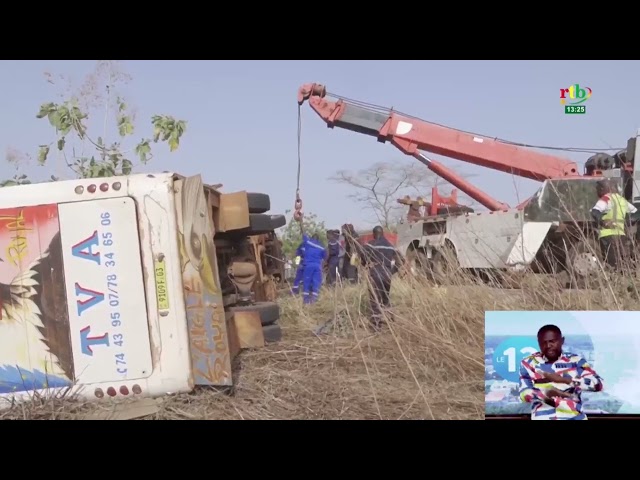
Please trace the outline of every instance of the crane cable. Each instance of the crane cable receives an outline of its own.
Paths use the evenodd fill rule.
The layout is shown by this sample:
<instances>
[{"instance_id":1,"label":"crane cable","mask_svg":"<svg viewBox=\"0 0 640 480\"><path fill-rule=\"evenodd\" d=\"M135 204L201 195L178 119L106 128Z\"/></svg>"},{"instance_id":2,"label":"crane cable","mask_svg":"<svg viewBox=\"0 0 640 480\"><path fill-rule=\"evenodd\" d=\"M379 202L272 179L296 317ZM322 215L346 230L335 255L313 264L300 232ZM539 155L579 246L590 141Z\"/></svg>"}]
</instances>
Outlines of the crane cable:
<instances>
[{"instance_id":1,"label":"crane cable","mask_svg":"<svg viewBox=\"0 0 640 480\"><path fill-rule=\"evenodd\" d=\"M301 113L301 107L298 103L298 116L297 139L297 176L296 197L294 205L294 212L293 217L295 221L299 222L301 231L302 233L303 227L303 222L302 201L300 197L300 189L301 167L301 130L302 126Z\"/></svg>"}]
</instances>

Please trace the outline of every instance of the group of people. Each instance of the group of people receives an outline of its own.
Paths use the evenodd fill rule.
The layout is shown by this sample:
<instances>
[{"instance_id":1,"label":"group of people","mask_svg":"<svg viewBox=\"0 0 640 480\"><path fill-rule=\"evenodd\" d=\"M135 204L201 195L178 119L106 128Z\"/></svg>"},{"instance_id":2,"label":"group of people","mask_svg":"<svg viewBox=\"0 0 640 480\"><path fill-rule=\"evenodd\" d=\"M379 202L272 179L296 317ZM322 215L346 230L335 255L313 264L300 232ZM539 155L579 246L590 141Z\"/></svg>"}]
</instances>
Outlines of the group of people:
<instances>
[{"instance_id":1,"label":"group of people","mask_svg":"<svg viewBox=\"0 0 640 480\"><path fill-rule=\"evenodd\" d=\"M299 294L302 285L305 303L315 303L318 298L320 289L323 283L323 266L327 265L327 284L332 285L336 283L339 274L341 247L339 241L340 231L330 229L327 233L328 243L326 248L322 243L318 234L313 234L310 238L304 233L302 243L296 248L296 260L297 268L292 290L293 294ZM344 262L351 262L351 256L345 250Z\"/></svg>"},{"instance_id":2,"label":"group of people","mask_svg":"<svg viewBox=\"0 0 640 480\"><path fill-rule=\"evenodd\" d=\"M355 259L367 270L371 308L371 321L374 327L380 327L383 317L383 311L390 306L390 292L393 275L398 272L404 261L402 256L384 235L382 226L376 226L373 230L373 239L364 245L358 242L354 229L348 225L344 225L341 232L345 237L345 249L342 268L340 267L341 247L339 242L340 230L327 231L328 245L324 246L318 234L314 234L310 237L305 233L296 251L297 269L291 293L299 294L301 285L304 304L312 304L318 301L324 277L324 266L327 266L327 285L335 285L338 276L353 282L358 282ZM619 267L620 259L620 244L625 237L625 225L629 219L629 215L637 212L634 206L617 193L608 180L604 179L597 183L598 200L591 213L599 230L599 238L606 263L613 267Z\"/></svg>"},{"instance_id":3,"label":"group of people","mask_svg":"<svg viewBox=\"0 0 640 480\"><path fill-rule=\"evenodd\" d=\"M399 270L403 263L403 258L395 248L384 235L384 229L380 226L376 226L373 230L373 239L363 245L355 241L351 232L343 228L346 239L345 252L342 271L355 270L354 265L356 257L362 266L366 268L368 274L371 310L371 323L374 328L380 328L384 317L383 311L390 306L390 293L392 277ZM323 283L323 266L325 262L328 267L327 278L327 285L335 285L339 272L340 256L339 231L335 230L327 231L328 243L327 248L323 245L318 234L314 234L310 237L305 233L301 242L296 251L298 265L292 289L293 294L299 294L301 283L304 304L314 304L319 298L320 289ZM357 274L349 276L351 281L357 281Z\"/></svg>"}]
</instances>

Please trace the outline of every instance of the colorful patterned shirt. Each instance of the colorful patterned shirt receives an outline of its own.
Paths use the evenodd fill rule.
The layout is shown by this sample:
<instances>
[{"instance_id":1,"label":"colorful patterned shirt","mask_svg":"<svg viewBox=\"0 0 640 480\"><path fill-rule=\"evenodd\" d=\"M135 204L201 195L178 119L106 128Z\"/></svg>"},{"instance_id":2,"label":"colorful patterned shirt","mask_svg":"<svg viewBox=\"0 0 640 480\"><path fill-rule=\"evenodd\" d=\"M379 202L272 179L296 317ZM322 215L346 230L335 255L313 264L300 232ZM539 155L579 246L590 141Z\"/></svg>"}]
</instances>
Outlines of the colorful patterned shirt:
<instances>
[{"instance_id":1,"label":"colorful patterned shirt","mask_svg":"<svg viewBox=\"0 0 640 480\"><path fill-rule=\"evenodd\" d=\"M581 394L584 390L598 392L603 390L603 380L593 369L582 356L564 351L555 362L550 363L542 353L538 352L523 359L520 366L520 386L519 391L521 401L531 403L532 407L531 420L587 420L587 415L583 412ZM549 382L540 372L555 373L573 381L571 384ZM570 398L555 397L548 399L545 394L551 388L570 394ZM547 404L545 400L552 402L554 406Z\"/></svg>"}]
</instances>

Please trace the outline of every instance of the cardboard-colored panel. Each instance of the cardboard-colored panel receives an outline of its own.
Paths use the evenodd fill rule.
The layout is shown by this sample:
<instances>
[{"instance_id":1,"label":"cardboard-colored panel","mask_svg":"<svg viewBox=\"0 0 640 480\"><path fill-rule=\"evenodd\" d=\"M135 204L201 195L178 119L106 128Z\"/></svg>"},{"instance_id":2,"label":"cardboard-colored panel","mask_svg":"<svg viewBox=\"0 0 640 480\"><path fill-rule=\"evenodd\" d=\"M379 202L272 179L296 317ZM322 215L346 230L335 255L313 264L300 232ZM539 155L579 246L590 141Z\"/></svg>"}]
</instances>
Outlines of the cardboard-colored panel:
<instances>
[{"instance_id":1,"label":"cardboard-colored panel","mask_svg":"<svg viewBox=\"0 0 640 480\"><path fill-rule=\"evenodd\" d=\"M220 198L220 205L218 219L220 225L217 225L218 231L224 232L246 228L250 227L248 198L245 191L229 193L222 194Z\"/></svg>"},{"instance_id":2,"label":"cardboard-colored panel","mask_svg":"<svg viewBox=\"0 0 640 480\"><path fill-rule=\"evenodd\" d=\"M264 346L264 337L259 312L255 311L244 311L240 312L234 312L233 322L236 330L240 348L259 348Z\"/></svg>"}]
</instances>

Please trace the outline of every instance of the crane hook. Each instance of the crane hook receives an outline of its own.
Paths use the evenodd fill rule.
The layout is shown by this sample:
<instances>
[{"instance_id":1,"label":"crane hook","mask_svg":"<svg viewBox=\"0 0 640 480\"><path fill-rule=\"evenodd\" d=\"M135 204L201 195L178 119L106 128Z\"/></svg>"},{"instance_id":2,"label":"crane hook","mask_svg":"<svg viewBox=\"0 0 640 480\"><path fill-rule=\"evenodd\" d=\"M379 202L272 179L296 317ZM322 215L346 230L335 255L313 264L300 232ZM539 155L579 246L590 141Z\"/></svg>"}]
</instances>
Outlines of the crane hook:
<instances>
[{"instance_id":1,"label":"crane hook","mask_svg":"<svg viewBox=\"0 0 640 480\"><path fill-rule=\"evenodd\" d=\"M293 217L296 221L301 222L302 220L303 215L302 210L303 204L299 194L299 190L297 190L296 193L296 198L294 206L294 213Z\"/></svg>"}]
</instances>

